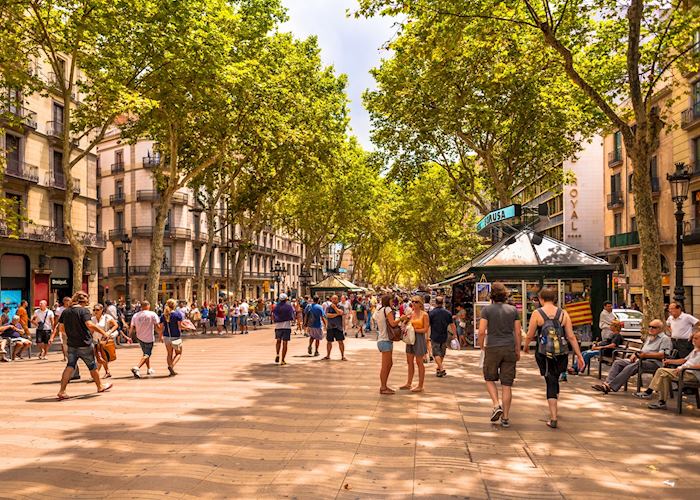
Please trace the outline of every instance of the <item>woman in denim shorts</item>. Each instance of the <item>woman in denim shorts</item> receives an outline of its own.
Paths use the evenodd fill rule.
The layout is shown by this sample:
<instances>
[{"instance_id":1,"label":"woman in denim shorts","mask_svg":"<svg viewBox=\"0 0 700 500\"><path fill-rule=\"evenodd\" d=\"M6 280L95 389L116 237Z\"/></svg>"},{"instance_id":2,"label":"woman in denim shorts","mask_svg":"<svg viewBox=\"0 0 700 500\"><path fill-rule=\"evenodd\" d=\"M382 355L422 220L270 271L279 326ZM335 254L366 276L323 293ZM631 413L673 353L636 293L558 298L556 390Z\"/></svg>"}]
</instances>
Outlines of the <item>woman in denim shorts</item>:
<instances>
[{"instance_id":1,"label":"woman in denim shorts","mask_svg":"<svg viewBox=\"0 0 700 500\"><path fill-rule=\"evenodd\" d=\"M384 295L381 300L381 307L375 313L375 321L378 326L378 338L377 343L378 349L381 353L382 359L380 374L380 394L394 394L396 391L388 387L387 382L393 363L392 354L393 356L393 343L390 339L388 328L389 325L395 327L399 325L398 321L395 317L395 312L390 306L392 296Z\"/></svg>"}]
</instances>

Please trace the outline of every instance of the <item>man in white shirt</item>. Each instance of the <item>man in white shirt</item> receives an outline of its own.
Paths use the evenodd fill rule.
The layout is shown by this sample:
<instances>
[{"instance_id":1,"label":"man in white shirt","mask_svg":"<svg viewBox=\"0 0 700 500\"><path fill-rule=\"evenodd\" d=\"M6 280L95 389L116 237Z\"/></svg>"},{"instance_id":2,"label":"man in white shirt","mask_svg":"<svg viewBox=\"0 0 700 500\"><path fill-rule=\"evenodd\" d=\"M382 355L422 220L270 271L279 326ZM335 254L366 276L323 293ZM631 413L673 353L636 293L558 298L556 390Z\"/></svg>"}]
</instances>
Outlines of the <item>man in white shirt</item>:
<instances>
[{"instance_id":1,"label":"man in white shirt","mask_svg":"<svg viewBox=\"0 0 700 500\"><path fill-rule=\"evenodd\" d=\"M36 342L39 349L39 359L46 359L48 352L49 344L49 340L54 327L54 313L47 308L47 300L41 300L39 304L39 308L35 310L30 322L36 326Z\"/></svg>"},{"instance_id":2,"label":"man in white shirt","mask_svg":"<svg viewBox=\"0 0 700 500\"><path fill-rule=\"evenodd\" d=\"M241 334L248 334L248 327L247 323L249 312L249 305L244 297L239 305L240 317L239 319L240 323Z\"/></svg>"},{"instance_id":3,"label":"man in white shirt","mask_svg":"<svg viewBox=\"0 0 700 500\"><path fill-rule=\"evenodd\" d=\"M609 301L605 301L601 312L599 318L599 326L601 333L602 340L607 340L612 337L613 333L611 329L611 325L617 319L613 313L613 304Z\"/></svg>"},{"instance_id":4,"label":"man in white shirt","mask_svg":"<svg viewBox=\"0 0 700 500\"><path fill-rule=\"evenodd\" d=\"M659 401L647 405L651 409L667 409L666 402L669 398L671 394L671 382L679 380L681 369L685 368L691 370L699 370L699 371L685 371L683 374L685 381L697 382L700 378L700 327L693 330L692 337L692 341L694 348L684 359L671 359L663 361L665 366L676 366L676 368L659 368L656 372L651 382L649 387L642 397L650 398L653 390L659 393ZM678 397L683 397L679 393Z\"/></svg>"},{"instance_id":5,"label":"man in white shirt","mask_svg":"<svg viewBox=\"0 0 700 500\"><path fill-rule=\"evenodd\" d=\"M118 317L118 312L116 307L112 301L108 300L106 302L106 314L107 314L116 320Z\"/></svg>"},{"instance_id":6,"label":"man in white shirt","mask_svg":"<svg viewBox=\"0 0 700 500\"><path fill-rule=\"evenodd\" d=\"M137 339L142 349L142 357L138 365L132 368L131 370L135 378L141 378L140 369L144 364L147 366L147 374L152 376L155 372L150 365L150 359L155 341L155 329L160 327L160 319L158 315L150 310L150 303L145 300L141 302L141 310L132 316L130 327L130 334L135 330Z\"/></svg>"},{"instance_id":7,"label":"man in white shirt","mask_svg":"<svg viewBox=\"0 0 700 500\"><path fill-rule=\"evenodd\" d=\"M677 350L677 358L684 358L694 349L690 339L694 328L700 321L692 315L683 312L679 304L673 302L669 304L669 310L670 316L668 317L667 324L671 330L671 337L674 349Z\"/></svg>"}]
</instances>

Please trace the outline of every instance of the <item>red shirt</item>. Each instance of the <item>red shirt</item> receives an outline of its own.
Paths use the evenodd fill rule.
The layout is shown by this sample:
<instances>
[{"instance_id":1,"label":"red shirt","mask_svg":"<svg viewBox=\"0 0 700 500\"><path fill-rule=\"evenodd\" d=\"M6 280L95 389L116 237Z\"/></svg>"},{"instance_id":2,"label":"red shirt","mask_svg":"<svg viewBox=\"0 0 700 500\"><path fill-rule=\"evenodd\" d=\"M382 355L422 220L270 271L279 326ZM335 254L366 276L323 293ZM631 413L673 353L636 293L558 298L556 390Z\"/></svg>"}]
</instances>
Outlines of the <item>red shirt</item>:
<instances>
[{"instance_id":1,"label":"red shirt","mask_svg":"<svg viewBox=\"0 0 700 500\"><path fill-rule=\"evenodd\" d=\"M220 303L220 304L217 305L217 309L216 316L218 318L225 318L225 314L224 305Z\"/></svg>"}]
</instances>

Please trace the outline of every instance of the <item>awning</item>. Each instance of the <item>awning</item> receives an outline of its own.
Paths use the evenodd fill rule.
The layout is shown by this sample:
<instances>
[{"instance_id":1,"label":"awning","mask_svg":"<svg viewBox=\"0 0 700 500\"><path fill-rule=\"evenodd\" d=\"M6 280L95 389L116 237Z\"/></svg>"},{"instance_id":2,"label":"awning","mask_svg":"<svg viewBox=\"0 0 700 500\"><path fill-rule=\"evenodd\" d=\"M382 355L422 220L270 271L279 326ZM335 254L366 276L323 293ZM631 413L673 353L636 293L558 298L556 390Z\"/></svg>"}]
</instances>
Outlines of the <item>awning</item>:
<instances>
[{"instance_id":1,"label":"awning","mask_svg":"<svg viewBox=\"0 0 700 500\"><path fill-rule=\"evenodd\" d=\"M467 273L460 273L456 275L447 278L437 283L428 285L429 288L443 288L464 281L474 278L476 276L472 273Z\"/></svg>"}]
</instances>

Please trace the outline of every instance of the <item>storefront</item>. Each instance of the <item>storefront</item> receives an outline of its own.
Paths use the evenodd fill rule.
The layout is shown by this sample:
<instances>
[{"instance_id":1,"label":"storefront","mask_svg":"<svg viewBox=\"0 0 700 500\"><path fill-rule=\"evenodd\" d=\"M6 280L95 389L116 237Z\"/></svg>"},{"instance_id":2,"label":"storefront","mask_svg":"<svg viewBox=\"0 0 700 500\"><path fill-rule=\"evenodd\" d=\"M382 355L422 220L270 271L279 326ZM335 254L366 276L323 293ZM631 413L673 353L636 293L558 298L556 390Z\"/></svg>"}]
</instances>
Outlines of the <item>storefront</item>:
<instances>
[{"instance_id":1,"label":"storefront","mask_svg":"<svg viewBox=\"0 0 700 500\"><path fill-rule=\"evenodd\" d=\"M29 261L28 256L17 254L11 254L7 253L0 256L0 307L6 306L10 308L10 315L13 315L22 299L30 300Z\"/></svg>"},{"instance_id":2,"label":"storefront","mask_svg":"<svg viewBox=\"0 0 700 500\"><path fill-rule=\"evenodd\" d=\"M478 322L481 307L488 303L490 284L497 281L504 283L510 290L510 302L520 311L522 327L526 330L531 315L539 306L537 294L542 287L552 287L558 291L558 303L568 310L574 323L576 332L583 342L599 336L597 319L605 301L611 297L613 267L606 261L588 254L556 240L526 229L507 237L484 252L445 280L432 286L436 288L450 286L453 308L461 304L466 308L472 329Z\"/></svg>"},{"instance_id":3,"label":"storefront","mask_svg":"<svg viewBox=\"0 0 700 500\"><path fill-rule=\"evenodd\" d=\"M72 264L71 259L59 257L53 257L50 261L51 274L50 279L51 301L60 303L64 297L72 295L73 286L72 271Z\"/></svg>"}]
</instances>

